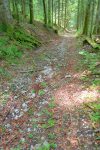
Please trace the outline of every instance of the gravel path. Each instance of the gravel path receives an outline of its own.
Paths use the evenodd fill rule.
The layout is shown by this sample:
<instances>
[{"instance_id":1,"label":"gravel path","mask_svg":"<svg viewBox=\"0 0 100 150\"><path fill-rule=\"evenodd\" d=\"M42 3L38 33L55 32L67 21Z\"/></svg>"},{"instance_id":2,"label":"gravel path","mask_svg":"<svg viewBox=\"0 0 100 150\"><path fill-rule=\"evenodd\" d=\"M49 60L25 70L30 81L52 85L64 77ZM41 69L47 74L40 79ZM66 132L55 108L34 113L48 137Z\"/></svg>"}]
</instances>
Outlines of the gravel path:
<instances>
[{"instance_id":1,"label":"gravel path","mask_svg":"<svg viewBox=\"0 0 100 150\"><path fill-rule=\"evenodd\" d=\"M18 66L14 65L10 67L10 72L13 76L12 80L8 82L4 82L0 87L0 96L2 103L1 102L0 113L0 150L45 150L43 147L50 145L51 150L55 149L56 150L100 150L95 141L95 135L92 124L86 112L83 104L97 99L98 95L97 91L91 90L86 89L80 79L81 75L81 72L77 72L76 69L79 65L80 56L78 54L79 48L77 45L77 41L75 37L71 35L65 35L61 37L54 39L48 44L45 45L38 49L34 52L27 52L23 57L24 63L20 63Z\"/></svg>"}]
</instances>

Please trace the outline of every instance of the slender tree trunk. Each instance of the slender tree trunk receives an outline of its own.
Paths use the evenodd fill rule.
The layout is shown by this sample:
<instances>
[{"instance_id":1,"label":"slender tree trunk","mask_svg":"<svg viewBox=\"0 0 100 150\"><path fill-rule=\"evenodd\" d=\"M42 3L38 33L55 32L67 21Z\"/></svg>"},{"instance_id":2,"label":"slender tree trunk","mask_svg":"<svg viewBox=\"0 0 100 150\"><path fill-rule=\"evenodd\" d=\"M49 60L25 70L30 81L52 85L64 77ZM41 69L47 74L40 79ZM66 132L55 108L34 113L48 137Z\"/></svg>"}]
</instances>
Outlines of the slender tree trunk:
<instances>
[{"instance_id":1,"label":"slender tree trunk","mask_svg":"<svg viewBox=\"0 0 100 150\"><path fill-rule=\"evenodd\" d=\"M97 6L96 19L96 34L100 34L100 0L98 0Z\"/></svg>"},{"instance_id":2,"label":"slender tree trunk","mask_svg":"<svg viewBox=\"0 0 100 150\"><path fill-rule=\"evenodd\" d=\"M61 26L64 27L64 0L62 0L62 8L61 12L62 10L61 21Z\"/></svg>"},{"instance_id":3,"label":"slender tree trunk","mask_svg":"<svg viewBox=\"0 0 100 150\"><path fill-rule=\"evenodd\" d=\"M46 2L47 1L43 0L43 4L44 14L44 22L46 26L47 24L47 15L46 6Z\"/></svg>"},{"instance_id":4,"label":"slender tree trunk","mask_svg":"<svg viewBox=\"0 0 100 150\"><path fill-rule=\"evenodd\" d=\"M26 17L26 0L21 0L22 10L23 19L27 18Z\"/></svg>"},{"instance_id":5,"label":"slender tree trunk","mask_svg":"<svg viewBox=\"0 0 100 150\"><path fill-rule=\"evenodd\" d=\"M15 2L16 1L12 0L12 12L14 19L16 15L16 9Z\"/></svg>"},{"instance_id":6,"label":"slender tree trunk","mask_svg":"<svg viewBox=\"0 0 100 150\"><path fill-rule=\"evenodd\" d=\"M88 0L87 8L86 9L85 20L84 24L83 33L84 34L87 36L89 35L89 21L90 17L89 19L90 15L89 17L90 12L91 0Z\"/></svg>"},{"instance_id":7,"label":"slender tree trunk","mask_svg":"<svg viewBox=\"0 0 100 150\"><path fill-rule=\"evenodd\" d=\"M78 6L77 11L78 9L77 14L77 30L79 30L80 18L80 0L78 0Z\"/></svg>"},{"instance_id":8,"label":"slender tree trunk","mask_svg":"<svg viewBox=\"0 0 100 150\"><path fill-rule=\"evenodd\" d=\"M53 25L53 15L54 5L53 0L52 1L52 27Z\"/></svg>"},{"instance_id":9,"label":"slender tree trunk","mask_svg":"<svg viewBox=\"0 0 100 150\"><path fill-rule=\"evenodd\" d=\"M14 0L15 2L16 15L16 17L19 24L19 13L18 2L15 0Z\"/></svg>"},{"instance_id":10,"label":"slender tree trunk","mask_svg":"<svg viewBox=\"0 0 100 150\"><path fill-rule=\"evenodd\" d=\"M64 29L66 29L66 26L67 22L66 24L67 19L66 21L67 15L67 0L65 0L65 11L64 24Z\"/></svg>"},{"instance_id":11,"label":"slender tree trunk","mask_svg":"<svg viewBox=\"0 0 100 150\"><path fill-rule=\"evenodd\" d=\"M48 0L48 25L51 26L51 0Z\"/></svg>"},{"instance_id":12,"label":"slender tree trunk","mask_svg":"<svg viewBox=\"0 0 100 150\"><path fill-rule=\"evenodd\" d=\"M34 17L33 4L33 0L29 0L30 13L30 24L33 24Z\"/></svg>"},{"instance_id":13,"label":"slender tree trunk","mask_svg":"<svg viewBox=\"0 0 100 150\"><path fill-rule=\"evenodd\" d=\"M58 0L58 26L60 26L60 0Z\"/></svg>"},{"instance_id":14,"label":"slender tree trunk","mask_svg":"<svg viewBox=\"0 0 100 150\"><path fill-rule=\"evenodd\" d=\"M57 14L56 5L55 8L55 25L57 25Z\"/></svg>"}]
</instances>

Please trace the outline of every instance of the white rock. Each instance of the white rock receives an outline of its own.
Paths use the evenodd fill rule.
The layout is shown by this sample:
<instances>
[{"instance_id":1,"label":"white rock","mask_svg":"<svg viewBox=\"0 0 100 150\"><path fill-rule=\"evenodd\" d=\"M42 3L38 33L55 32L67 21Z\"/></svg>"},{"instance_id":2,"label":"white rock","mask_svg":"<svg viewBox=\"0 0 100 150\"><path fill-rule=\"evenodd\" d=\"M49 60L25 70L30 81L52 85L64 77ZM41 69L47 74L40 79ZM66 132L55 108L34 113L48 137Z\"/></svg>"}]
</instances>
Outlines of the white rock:
<instances>
[{"instance_id":1,"label":"white rock","mask_svg":"<svg viewBox=\"0 0 100 150\"><path fill-rule=\"evenodd\" d=\"M69 75L66 75L65 78L71 78L73 76Z\"/></svg>"},{"instance_id":2,"label":"white rock","mask_svg":"<svg viewBox=\"0 0 100 150\"><path fill-rule=\"evenodd\" d=\"M10 128L12 126L10 124L6 124L5 126L6 128Z\"/></svg>"},{"instance_id":3,"label":"white rock","mask_svg":"<svg viewBox=\"0 0 100 150\"><path fill-rule=\"evenodd\" d=\"M32 144L30 147L30 150L34 150L34 146Z\"/></svg>"},{"instance_id":4,"label":"white rock","mask_svg":"<svg viewBox=\"0 0 100 150\"><path fill-rule=\"evenodd\" d=\"M37 95L34 93L33 93L31 94L31 98L33 98Z\"/></svg>"},{"instance_id":5,"label":"white rock","mask_svg":"<svg viewBox=\"0 0 100 150\"><path fill-rule=\"evenodd\" d=\"M24 114L21 110L19 117L22 117Z\"/></svg>"},{"instance_id":6,"label":"white rock","mask_svg":"<svg viewBox=\"0 0 100 150\"><path fill-rule=\"evenodd\" d=\"M17 115L19 113L19 109L15 109L14 111Z\"/></svg>"},{"instance_id":7,"label":"white rock","mask_svg":"<svg viewBox=\"0 0 100 150\"><path fill-rule=\"evenodd\" d=\"M45 137L41 137L42 142L44 139L45 141Z\"/></svg>"},{"instance_id":8,"label":"white rock","mask_svg":"<svg viewBox=\"0 0 100 150\"><path fill-rule=\"evenodd\" d=\"M28 98L35 98L36 94L34 93L29 93Z\"/></svg>"},{"instance_id":9,"label":"white rock","mask_svg":"<svg viewBox=\"0 0 100 150\"><path fill-rule=\"evenodd\" d=\"M22 106L23 108L27 108L28 107L26 103L23 103Z\"/></svg>"},{"instance_id":10,"label":"white rock","mask_svg":"<svg viewBox=\"0 0 100 150\"><path fill-rule=\"evenodd\" d=\"M30 132L31 132L31 128L27 128L27 131Z\"/></svg>"},{"instance_id":11,"label":"white rock","mask_svg":"<svg viewBox=\"0 0 100 150\"><path fill-rule=\"evenodd\" d=\"M14 96L14 100L16 100L18 97L19 96Z\"/></svg>"},{"instance_id":12,"label":"white rock","mask_svg":"<svg viewBox=\"0 0 100 150\"><path fill-rule=\"evenodd\" d=\"M28 91L23 91L25 90L21 91L22 94L24 94Z\"/></svg>"},{"instance_id":13,"label":"white rock","mask_svg":"<svg viewBox=\"0 0 100 150\"><path fill-rule=\"evenodd\" d=\"M24 143L25 142L25 138L21 138L21 142Z\"/></svg>"},{"instance_id":14,"label":"white rock","mask_svg":"<svg viewBox=\"0 0 100 150\"><path fill-rule=\"evenodd\" d=\"M28 108L23 109L24 112L27 112L28 110Z\"/></svg>"},{"instance_id":15,"label":"white rock","mask_svg":"<svg viewBox=\"0 0 100 150\"><path fill-rule=\"evenodd\" d=\"M19 117L20 116L15 116L14 118L16 121Z\"/></svg>"}]
</instances>

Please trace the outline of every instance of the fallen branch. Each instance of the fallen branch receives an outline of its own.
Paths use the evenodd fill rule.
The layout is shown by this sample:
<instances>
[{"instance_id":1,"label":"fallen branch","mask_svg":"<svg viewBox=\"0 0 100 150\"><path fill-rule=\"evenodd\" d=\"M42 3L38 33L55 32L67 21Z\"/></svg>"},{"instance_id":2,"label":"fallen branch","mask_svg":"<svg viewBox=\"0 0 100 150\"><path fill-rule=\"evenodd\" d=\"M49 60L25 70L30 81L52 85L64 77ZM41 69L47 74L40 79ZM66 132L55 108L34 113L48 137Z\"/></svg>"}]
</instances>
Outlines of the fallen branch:
<instances>
[{"instance_id":1,"label":"fallen branch","mask_svg":"<svg viewBox=\"0 0 100 150\"><path fill-rule=\"evenodd\" d=\"M35 71L33 70L28 70L24 71L20 71L20 73L31 73Z\"/></svg>"}]
</instances>

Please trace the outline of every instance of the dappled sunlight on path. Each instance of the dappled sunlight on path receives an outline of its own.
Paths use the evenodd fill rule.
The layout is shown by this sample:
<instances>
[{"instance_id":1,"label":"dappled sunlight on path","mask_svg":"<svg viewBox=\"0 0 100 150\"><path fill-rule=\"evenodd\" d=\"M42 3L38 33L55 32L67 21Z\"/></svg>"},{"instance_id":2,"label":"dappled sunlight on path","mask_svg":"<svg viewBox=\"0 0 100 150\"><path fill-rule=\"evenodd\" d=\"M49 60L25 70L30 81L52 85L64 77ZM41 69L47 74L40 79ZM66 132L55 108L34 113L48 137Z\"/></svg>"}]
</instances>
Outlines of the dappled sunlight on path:
<instances>
[{"instance_id":1,"label":"dappled sunlight on path","mask_svg":"<svg viewBox=\"0 0 100 150\"><path fill-rule=\"evenodd\" d=\"M75 78L73 78L78 75L73 75L74 77L73 77L72 81L69 81L72 83L69 83L61 87L55 91L54 96L55 94L56 103L61 107L63 108L61 109L69 109L69 110L73 108L74 107L76 108L85 103L96 101L98 100L99 97L100 99L100 96L97 90L95 89L88 89L90 88L85 89L83 85L79 83L79 80Z\"/></svg>"}]
</instances>

